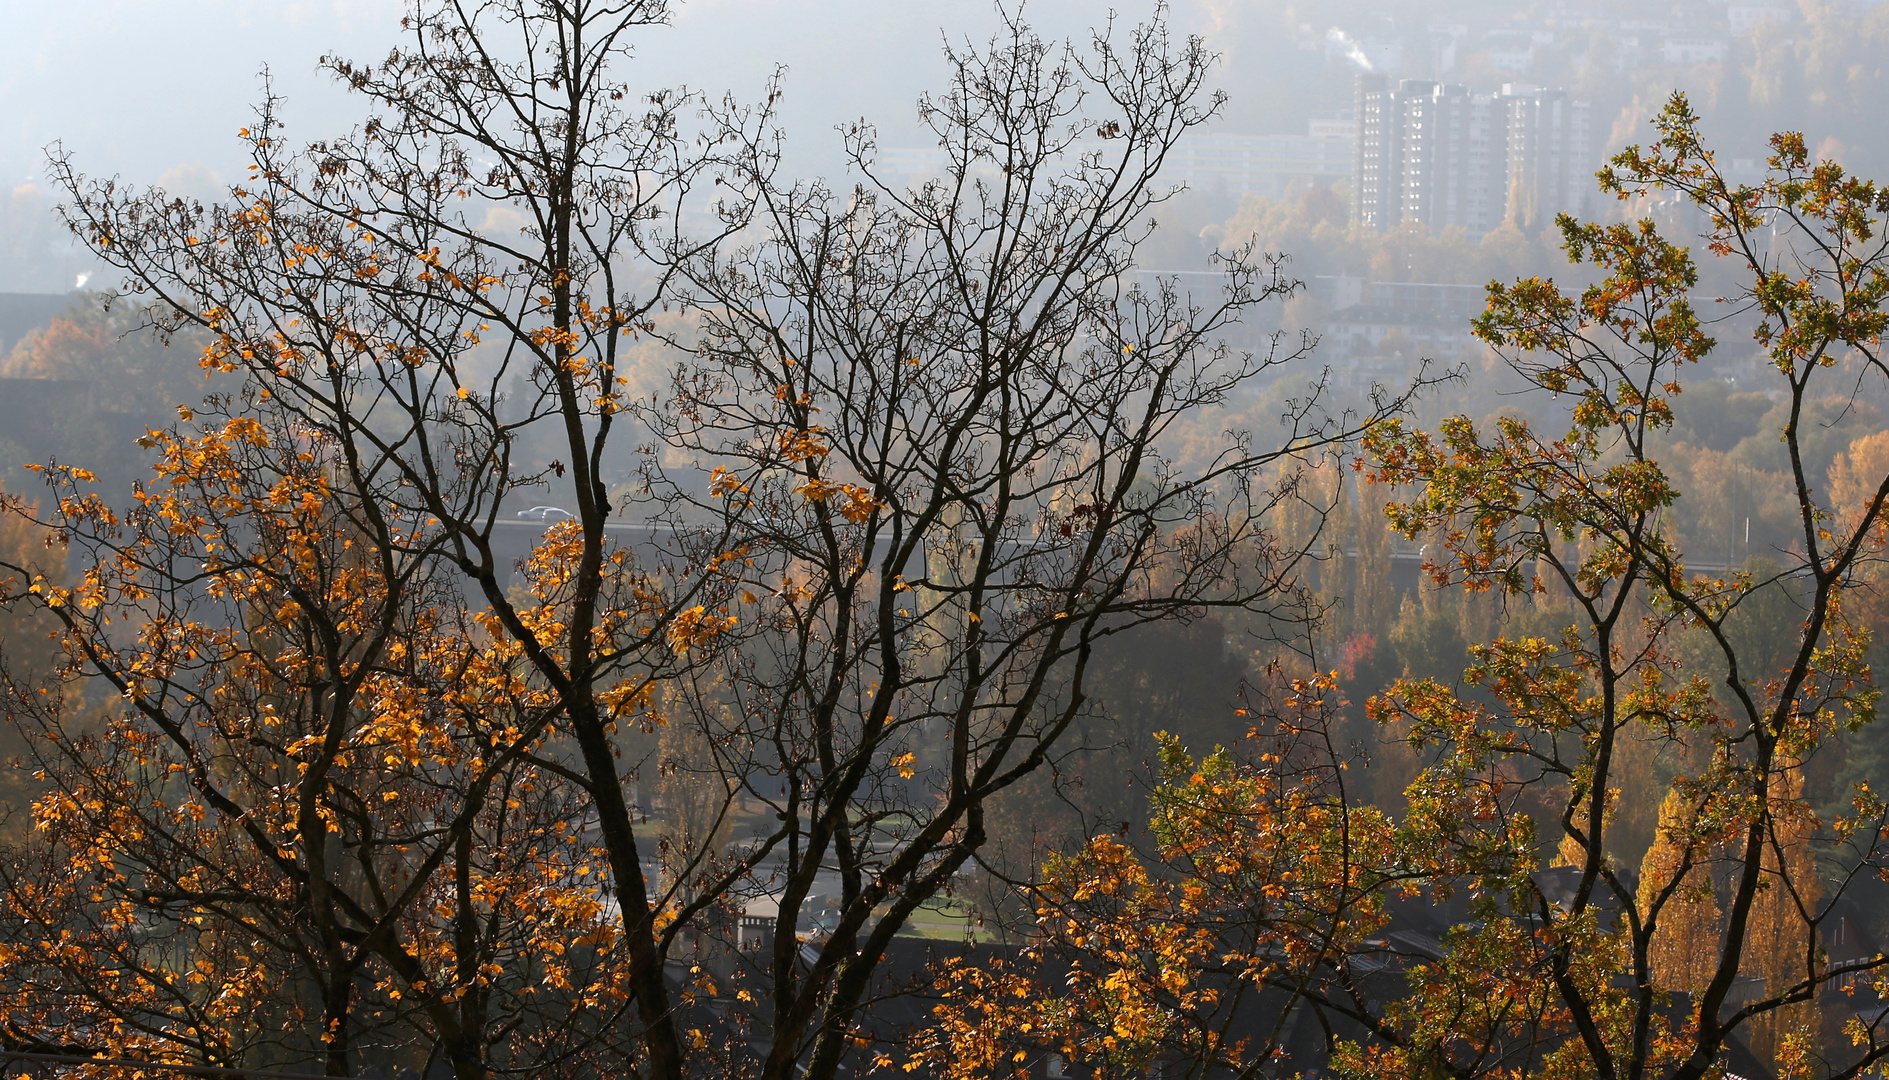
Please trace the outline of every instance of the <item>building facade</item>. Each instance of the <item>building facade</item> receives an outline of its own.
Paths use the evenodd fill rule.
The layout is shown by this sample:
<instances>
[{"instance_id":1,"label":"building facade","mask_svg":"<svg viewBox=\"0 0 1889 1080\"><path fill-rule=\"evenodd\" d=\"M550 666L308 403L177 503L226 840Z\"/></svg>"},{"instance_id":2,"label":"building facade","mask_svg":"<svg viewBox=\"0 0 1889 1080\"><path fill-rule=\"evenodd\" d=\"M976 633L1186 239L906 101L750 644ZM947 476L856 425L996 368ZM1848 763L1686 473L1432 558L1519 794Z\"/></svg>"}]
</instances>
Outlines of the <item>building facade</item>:
<instances>
[{"instance_id":1,"label":"building facade","mask_svg":"<svg viewBox=\"0 0 1889 1080\"><path fill-rule=\"evenodd\" d=\"M1358 77L1355 115L1358 125L1353 187L1353 222L1371 229L1382 230L1394 227L1402 218L1402 84L1393 85L1384 75L1364 74Z\"/></svg>"},{"instance_id":2,"label":"building facade","mask_svg":"<svg viewBox=\"0 0 1889 1080\"><path fill-rule=\"evenodd\" d=\"M1433 230L1456 226L1477 237L1510 220L1531 227L1563 211L1580 213L1593 173L1590 107L1558 91L1509 84L1496 94L1477 94L1460 85L1406 79L1394 84L1382 75L1359 77L1356 110L1358 126L1354 172L1353 220L1368 228L1385 231L1409 219Z\"/></svg>"},{"instance_id":3,"label":"building facade","mask_svg":"<svg viewBox=\"0 0 1889 1080\"><path fill-rule=\"evenodd\" d=\"M1564 212L1579 216L1586 213L1589 193L1594 190L1598 162L1594 161L1590 104L1570 99L1563 90L1529 90L1506 95L1507 105L1508 218L1527 230L1537 228Z\"/></svg>"},{"instance_id":4,"label":"building facade","mask_svg":"<svg viewBox=\"0 0 1889 1080\"><path fill-rule=\"evenodd\" d=\"M1169 153L1160 176L1164 182L1184 183L1192 190L1238 197L1251 194L1272 198L1282 197L1296 181L1328 185L1351 177L1357 126L1349 120L1311 120L1307 135L1278 134L1274 135L1191 134L1179 140Z\"/></svg>"},{"instance_id":5,"label":"building facade","mask_svg":"<svg viewBox=\"0 0 1889 1080\"><path fill-rule=\"evenodd\" d=\"M1504 152L1507 122L1500 97L1472 94L1464 86L1425 84L1425 88L1405 97L1402 114L1400 192L1402 217L1417 220L1433 230L1455 225L1478 237L1496 228L1504 218L1507 181Z\"/></svg>"}]
</instances>

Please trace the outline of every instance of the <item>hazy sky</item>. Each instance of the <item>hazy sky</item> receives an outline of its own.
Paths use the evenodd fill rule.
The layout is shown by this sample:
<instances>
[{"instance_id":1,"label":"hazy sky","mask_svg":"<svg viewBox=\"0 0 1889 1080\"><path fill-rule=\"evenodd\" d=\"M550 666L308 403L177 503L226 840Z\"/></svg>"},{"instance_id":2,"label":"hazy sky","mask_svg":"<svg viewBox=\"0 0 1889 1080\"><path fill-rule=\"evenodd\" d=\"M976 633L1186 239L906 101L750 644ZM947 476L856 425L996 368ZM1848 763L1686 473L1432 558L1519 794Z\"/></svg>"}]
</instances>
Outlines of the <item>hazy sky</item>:
<instances>
[{"instance_id":1,"label":"hazy sky","mask_svg":"<svg viewBox=\"0 0 1889 1080\"><path fill-rule=\"evenodd\" d=\"M358 107L314 70L317 58L328 51L371 61L397 41L404 0L67 0L0 0L0 163L11 187L40 175L46 145L61 139L85 171L188 188L240 172L233 133L250 119L265 64L288 103L289 135L299 141L338 131L357 119ZM677 82L752 97L776 62L789 66L785 118L802 162L820 169L835 143L831 125L863 114L886 126L889 145L909 140L914 97L941 82L940 27L983 39L995 24L989 0L934 0L926 5L886 0L693 0L678 7L674 27L650 29L639 38L639 61L627 81L653 87ZM1080 32L1103 17L1110 5L1092 0L1037 0L1029 5L1030 21L1056 34ZM1151 5L1130 2L1116 4L1132 16Z\"/></svg>"}]
</instances>

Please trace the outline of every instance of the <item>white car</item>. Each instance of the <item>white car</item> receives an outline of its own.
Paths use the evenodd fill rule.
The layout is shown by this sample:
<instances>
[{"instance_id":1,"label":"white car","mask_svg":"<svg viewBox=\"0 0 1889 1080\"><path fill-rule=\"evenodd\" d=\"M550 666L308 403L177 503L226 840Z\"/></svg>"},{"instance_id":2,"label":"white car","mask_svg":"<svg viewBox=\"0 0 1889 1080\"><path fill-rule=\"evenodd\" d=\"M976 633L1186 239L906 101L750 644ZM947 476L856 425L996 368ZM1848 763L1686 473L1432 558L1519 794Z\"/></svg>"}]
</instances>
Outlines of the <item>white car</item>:
<instances>
[{"instance_id":1,"label":"white car","mask_svg":"<svg viewBox=\"0 0 1889 1080\"><path fill-rule=\"evenodd\" d=\"M517 512L517 518L540 521L548 523L575 520L575 515L568 511L559 507L545 505L531 508Z\"/></svg>"}]
</instances>

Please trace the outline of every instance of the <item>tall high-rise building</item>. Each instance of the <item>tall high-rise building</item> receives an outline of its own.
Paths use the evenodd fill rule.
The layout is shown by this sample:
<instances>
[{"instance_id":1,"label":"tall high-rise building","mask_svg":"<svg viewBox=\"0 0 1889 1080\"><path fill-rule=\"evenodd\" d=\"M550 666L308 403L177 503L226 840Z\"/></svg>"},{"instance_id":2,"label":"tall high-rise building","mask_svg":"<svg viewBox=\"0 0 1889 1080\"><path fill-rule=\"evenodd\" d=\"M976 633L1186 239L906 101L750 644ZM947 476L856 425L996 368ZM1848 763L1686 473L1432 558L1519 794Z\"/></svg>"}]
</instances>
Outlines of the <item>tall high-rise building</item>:
<instances>
[{"instance_id":1,"label":"tall high-rise building","mask_svg":"<svg viewBox=\"0 0 1889 1080\"><path fill-rule=\"evenodd\" d=\"M1471 93L1465 86L1445 84L1406 95L1403 110L1402 216L1435 229L1457 225L1473 236L1481 236L1502 223L1507 185L1505 151L1508 120L1501 98Z\"/></svg>"},{"instance_id":2,"label":"tall high-rise building","mask_svg":"<svg viewBox=\"0 0 1889 1080\"><path fill-rule=\"evenodd\" d=\"M1504 87L1507 100L1508 218L1526 229L1538 228L1563 212L1581 215L1595 186L1590 104L1570 99L1565 91L1514 87Z\"/></svg>"},{"instance_id":3,"label":"tall high-rise building","mask_svg":"<svg viewBox=\"0 0 1889 1080\"><path fill-rule=\"evenodd\" d=\"M1401 182L1402 151L1401 95L1383 75L1363 74L1359 76L1355 115L1358 125L1357 148L1353 180L1353 221L1369 228L1382 230L1396 225L1402 217Z\"/></svg>"},{"instance_id":4,"label":"tall high-rise building","mask_svg":"<svg viewBox=\"0 0 1889 1080\"><path fill-rule=\"evenodd\" d=\"M1569 100L1564 92L1506 85L1499 94L1476 94L1464 86L1406 79L1394 85L1381 75L1359 77L1356 108L1358 135L1354 174L1353 219L1363 226L1382 231L1409 219L1432 229L1458 225L1472 236L1483 236L1507 219L1532 227L1562 211L1580 212L1591 178L1588 104Z\"/></svg>"}]
</instances>

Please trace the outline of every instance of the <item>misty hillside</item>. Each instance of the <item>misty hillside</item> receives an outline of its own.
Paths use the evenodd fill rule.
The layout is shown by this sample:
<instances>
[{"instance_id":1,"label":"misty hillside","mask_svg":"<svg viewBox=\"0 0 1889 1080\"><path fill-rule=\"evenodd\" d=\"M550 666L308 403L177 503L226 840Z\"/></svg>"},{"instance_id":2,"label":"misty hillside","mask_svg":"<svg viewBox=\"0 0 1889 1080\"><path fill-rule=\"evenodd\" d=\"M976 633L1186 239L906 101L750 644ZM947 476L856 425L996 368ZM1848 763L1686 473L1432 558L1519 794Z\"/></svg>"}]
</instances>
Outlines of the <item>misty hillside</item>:
<instances>
[{"instance_id":1,"label":"misty hillside","mask_svg":"<svg viewBox=\"0 0 1889 1080\"><path fill-rule=\"evenodd\" d=\"M181 1075L399 1080L1858 1080L1889 1075L1889 737L1877 680L1889 662L1889 4L1878 0L1177 0L1155 3L832 0L102 0L60 7L0 1L0 847L0 1076L82 1080Z\"/></svg>"}]
</instances>

